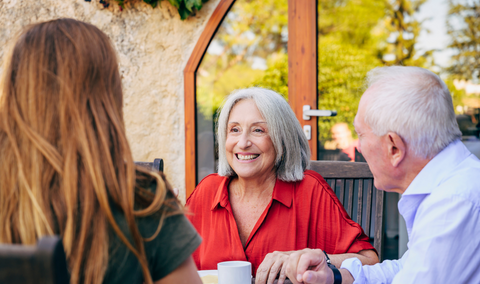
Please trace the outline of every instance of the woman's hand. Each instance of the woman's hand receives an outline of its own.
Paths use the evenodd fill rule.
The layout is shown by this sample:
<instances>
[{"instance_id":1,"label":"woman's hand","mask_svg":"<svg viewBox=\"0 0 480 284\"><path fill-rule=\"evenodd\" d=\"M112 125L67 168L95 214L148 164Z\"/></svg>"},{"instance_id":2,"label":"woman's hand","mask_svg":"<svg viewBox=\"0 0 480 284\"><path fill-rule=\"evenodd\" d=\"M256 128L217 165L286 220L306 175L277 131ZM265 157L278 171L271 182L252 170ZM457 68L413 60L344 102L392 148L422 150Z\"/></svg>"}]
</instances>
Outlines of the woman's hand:
<instances>
[{"instance_id":1,"label":"woman's hand","mask_svg":"<svg viewBox=\"0 0 480 284\"><path fill-rule=\"evenodd\" d=\"M255 284L272 284L278 275L279 276L277 284L283 284L286 278L286 266L289 256L293 252L282 252L277 251L267 254L263 261L258 268L256 273Z\"/></svg>"}]
</instances>

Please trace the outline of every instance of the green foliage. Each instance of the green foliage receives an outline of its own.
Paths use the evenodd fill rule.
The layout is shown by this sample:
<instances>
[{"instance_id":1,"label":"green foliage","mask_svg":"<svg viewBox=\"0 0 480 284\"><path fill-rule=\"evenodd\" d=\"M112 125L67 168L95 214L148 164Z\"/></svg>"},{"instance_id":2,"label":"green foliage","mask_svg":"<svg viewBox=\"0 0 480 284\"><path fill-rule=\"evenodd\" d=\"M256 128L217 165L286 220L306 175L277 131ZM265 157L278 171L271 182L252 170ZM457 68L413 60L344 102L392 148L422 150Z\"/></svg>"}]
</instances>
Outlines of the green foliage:
<instances>
[{"instance_id":1,"label":"green foliage","mask_svg":"<svg viewBox=\"0 0 480 284\"><path fill-rule=\"evenodd\" d=\"M456 53L453 57L453 65L447 70L456 78L460 78L470 80L480 78L480 0L467 1L449 0L450 8L447 24L448 32L451 38L451 43L448 47L453 49Z\"/></svg>"},{"instance_id":2,"label":"green foliage","mask_svg":"<svg viewBox=\"0 0 480 284\"><path fill-rule=\"evenodd\" d=\"M322 0L318 2L319 12L318 31L319 35L318 46L318 109L337 111L337 116L329 118L318 118L319 129L318 136L320 141L324 142L331 139L330 127L339 122L346 122L349 126L353 133L353 122L360 98L363 92L363 86L366 74L369 70L382 65L379 54L380 47L386 40L386 35L383 29L381 19L385 17L385 1L367 0L346 0L340 1Z\"/></svg>"},{"instance_id":3,"label":"green foliage","mask_svg":"<svg viewBox=\"0 0 480 284\"><path fill-rule=\"evenodd\" d=\"M190 16L193 15L202 8L203 4L204 3L208 1L209 0L168 0L169 3L177 9L181 19L184 20ZM142 0L146 3L150 5L154 8L158 5L159 5L161 1L165 1L163 0ZM124 8L125 0L115 0L119 5L122 9Z\"/></svg>"},{"instance_id":4,"label":"green foliage","mask_svg":"<svg viewBox=\"0 0 480 284\"><path fill-rule=\"evenodd\" d=\"M420 23L413 19L413 15L425 0L396 0L392 1L364 0L318 0L319 15L318 22L318 109L338 111L337 117L327 118L319 118L319 140L324 141L331 139L330 127L339 122L346 122L353 132L353 122L361 95L364 91L363 87L365 78L368 71L376 67L386 64L397 64L423 66L427 64L430 57L425 56L415 57L414 45L420 30ZM288 93L288 63L286 57L269 63L269 67L262 78L255 81L257 85L275 90L283 94ZM388 62L382 61L385 53L392 53L396 55L395 60ZM389 42L387 38L397 33L395 40Z\"/></svg>"},{"instance_id":5,"label":"green foliage","mask_svg":"<svg viewBox=\"0 0 480 284\"><path fill-rule=\"evenodd\" d=\"M278 58L286 58L285 52L286 42L283 34L287 28L287 0L266 0L262 1L244 0L236 2L224 20L211 44L222 51L212 52L207 50L197 73L197 107L206 119L211 119L227 95L237 89L255 85L260 85L259 78L263 78L264 74L271 74L269 70L252 69L254 60L260 58L265 59L269 62L268 66L276 64ZM288 72L288 67L286 66L281 72Z\"/></svg>"},{"instance_id":6,"label":"green foliage","mask_svg":"<svg viewBox=\"0 0 480 284\"><path fill-rule=\"evenodd\" d=\"M261 87L270 89L275 91L280 94L288 101L288 55L285 53L280 53L277 58L272 59L268 64L269 67L265 70L263 77L257 79L253 82L251 86Z\"/></svg>"},{"instance_id":7,"label":"green foliage","mask_svg":"<svg viewBox=\"0 0 480 284\"><path fill-rule=\"evenodd\" d=\"M373 0L318 0L318 7L319 14L318 21L318 26L319 44L322 44L322 37L328 35L333 35L344 43L355 46L364 47L369 46L375 49L378 43L385 40L385 35L381 34L379 27L380 21L385 15L385 1Z\"/></svg>"},{"instance_id":8,"label":"green foliage","mask_svg":"<svg viewBox=\"0 0 480 284\"><path fill-rule=\"evenodd\" d=\"M424 57L416 57L415 51L414 47L421 29L421 22L418 21L413 17L415 13L419 11L421 5L427 1L425 0L395 0L391 1L387 1L387 14L384 20L384 26L389 36L387 43L381 53L392 55L392 59L382 58L383 63L389 65L422 66L425 60Z\"/></svg>"},{"instance_id":9,"label":"green foliage","mask_svg":"<svg viewBox=\"0 0 480 284\"><path fill-rule=\"evenodd\" d=\"M319 118L319 139L322 141L331 140L331 135L330 129L335 123L342 122L346 122L353 132L353 122L360 98L364 90L363 88L365 77L368 71L382 64L371 50L367 48L363 48L344 42L332 35L323 37L321 46L319 44L319 55L318 90L318 109L331 110L335 110L338 112L337 116L330 118Z\"/></svg>"},{"instance_id":10,"label":"green foliage","mask_svg":"<svg viewBox=\"0 0 480 284\"><path fill-rule=\"evenodd\" d=\"M208 73L206 70L197 75L197 109L204 115L205 119L211 119L217 110L222 104L224 100L232 91L252 85L252 82L264 72L261 70L253 70L246 64L237 64L225 71L220 77L216 78L215 72Z\"/></svg>"},{"instance_id":11,"label":"green foliage","mask_svg":"<svg viewBox=\"0 0 480 284\"><path fill-rule=\"evenodd\" d=\"M444 81L449 89L452 96L452 98L454 109L457 114L461 114L464 112L458 112L457 110L457 106L463 107L465 105L464 101L463 101L466 96L466 94L465 90L457 90L453 82L453 76L449 76L448 78L444 79Z\"/></svg>"}]
</instances>

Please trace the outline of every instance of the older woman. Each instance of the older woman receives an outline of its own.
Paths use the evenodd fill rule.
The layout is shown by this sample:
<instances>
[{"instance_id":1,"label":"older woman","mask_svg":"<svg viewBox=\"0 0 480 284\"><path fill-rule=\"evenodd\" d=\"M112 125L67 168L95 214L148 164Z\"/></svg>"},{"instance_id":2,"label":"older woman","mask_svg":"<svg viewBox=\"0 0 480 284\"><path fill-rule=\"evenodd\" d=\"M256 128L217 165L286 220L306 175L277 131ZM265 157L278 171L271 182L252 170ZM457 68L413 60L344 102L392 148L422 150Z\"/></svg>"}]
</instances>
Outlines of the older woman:
<instances>
[{"instance_id":1,"label":"older woman","mask_svg":"<svg viewBox=\"0 0 480 284\"><path fill-rule=\"evenodd\" d=\"M310 153L306 138L293 112L286 101L274 91L258 88L251 88L235 92L228 97L220 114L218 122L219 165L218 173L207 176L198 186L187 202L192 213L189 217L204 241L193 255L198 268L202 270L215 269L218 262L232 260L245 260L251 262L257 283L272 283L279 273L279 284L285 280L285 260L290 252L305 248L319 248L328 253L333 264L339 266L343 259L354 256L360 258L364 264L372 264L378 262L378 258L369 241L359 225L351 220L332 190L318 173L308 170Z\"/></svg>"}]
</instances>

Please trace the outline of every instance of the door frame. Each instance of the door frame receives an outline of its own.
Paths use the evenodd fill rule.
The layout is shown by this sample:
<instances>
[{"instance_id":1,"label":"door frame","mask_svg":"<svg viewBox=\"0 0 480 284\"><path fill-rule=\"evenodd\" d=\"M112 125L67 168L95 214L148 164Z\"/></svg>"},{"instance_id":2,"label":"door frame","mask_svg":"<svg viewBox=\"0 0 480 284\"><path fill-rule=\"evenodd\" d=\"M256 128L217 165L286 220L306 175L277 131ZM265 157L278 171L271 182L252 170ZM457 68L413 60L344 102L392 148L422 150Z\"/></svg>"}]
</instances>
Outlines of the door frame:
<instances>
[{"instance_id":1,"label":"door frame","mask_svg":"<svg viewBox=\"0 0 480 284\"><path fill-rule=\"evenodd\" d=\"M317 118L313 117L308 121L303 121L303 105L310 105L313 109L317 109L317 0L288 0L288 69L289 81L288 89L289 103L302 126L310 125L312 129L312 138L309 142L311 153L311 159L316 160L317 152ZM206 25L190 57L184 70L185 133L185 175L186 197L190 196L196 186L197 173L196 168L196 154L197 150L196 139L196 73L207 50L219 27L236 0L221 0Z\"/></svg>"}]
</instances>

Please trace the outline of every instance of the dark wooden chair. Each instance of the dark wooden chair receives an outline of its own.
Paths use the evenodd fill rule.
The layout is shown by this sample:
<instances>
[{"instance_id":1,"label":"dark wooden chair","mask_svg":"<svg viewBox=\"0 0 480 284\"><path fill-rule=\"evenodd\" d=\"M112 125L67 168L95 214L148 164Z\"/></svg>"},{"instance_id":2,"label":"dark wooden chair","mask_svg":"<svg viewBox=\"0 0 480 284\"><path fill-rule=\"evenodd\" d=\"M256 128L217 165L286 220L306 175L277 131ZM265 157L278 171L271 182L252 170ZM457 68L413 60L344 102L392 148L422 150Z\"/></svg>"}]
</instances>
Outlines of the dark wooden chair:
<instances>
[{"instance_id":1,"label":"dark wooden chair","mask_svg":"<svg viewBox=\"0 0 480 284\"><path fill-rule=\"evenodd\" d=\"M0 245L0 283L5 284L21 283L24 284L67 284L70 282L65 253L61 239L57 237L44 237L38 241L37 246L28 246L15 244L13 245Z\"/></svg>"},{"instance_id":2,"label":"dark wooden chair","mask_svg":"<svg viewBox=\"0 0 480 284\"><path fill-rule=\"evenodd\" d=\"M367 163L332 161L311 161L310 169L315 171L322 175L327 182L334 191L350 216L354 221L361 225L366 234L372 239L373 235L373 244L379 254L380 261L382 261L383 237L384 201L384 192L375 188L373 182L373 176L367 164Z\"/></svg>"},{"instance_id":3,"label":"dark wooden chair","mask_svg":"<svg viewBox=\"0 0 480 284\"><path fill-rule=\"evenodd\" d=\"M346 153L343 152L339 149L332 150L322 149L318 149L317 154L317 159L319 160L338 161L349 161L351 160Z\"/></svg>"},{"instance_id":4,"label":"dark wooden chair","mask_svg":"<svg viewBox=\"0 0 480 284\"><path fill-rule=\"evenodd\" d=\"M164 164L163 159L158 158L151 162L135 162L136 165L138 165L146 167L149 169L156 171L159 171L163 172L164 168Z\"/></svg>"}]
</instances>

